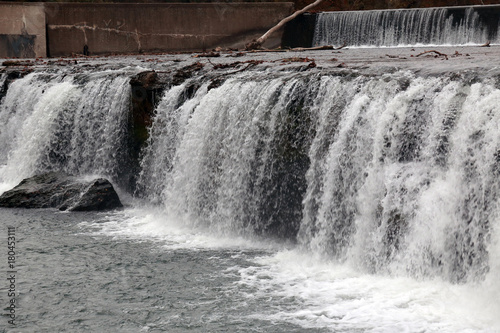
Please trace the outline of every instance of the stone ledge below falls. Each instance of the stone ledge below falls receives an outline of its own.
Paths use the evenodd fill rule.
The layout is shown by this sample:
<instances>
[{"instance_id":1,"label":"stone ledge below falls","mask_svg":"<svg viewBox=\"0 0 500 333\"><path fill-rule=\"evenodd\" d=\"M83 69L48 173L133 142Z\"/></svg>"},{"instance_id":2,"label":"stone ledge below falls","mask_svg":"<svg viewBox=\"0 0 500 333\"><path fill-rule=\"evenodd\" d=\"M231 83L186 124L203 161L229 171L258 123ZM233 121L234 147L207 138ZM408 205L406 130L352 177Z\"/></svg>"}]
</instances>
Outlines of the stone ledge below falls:
<instances>
[{"instance_id":1,"label":"stone ledge below falls","mask_svg":"<svg viewBox=\"0 0 500 333\"><path fill-rule=\"evenodd\" d=\"M18 185L11 190L7 191L0 196L0 207L15 208L58 208L59 210L80 211L94 211L107 210L122 207L120 200L111 183L107 180L103 178L97 178L90 181L85 181L62 173L54 172L50 172L44 174L38 175L25 179Z\"/></svg>"}]
</instances>

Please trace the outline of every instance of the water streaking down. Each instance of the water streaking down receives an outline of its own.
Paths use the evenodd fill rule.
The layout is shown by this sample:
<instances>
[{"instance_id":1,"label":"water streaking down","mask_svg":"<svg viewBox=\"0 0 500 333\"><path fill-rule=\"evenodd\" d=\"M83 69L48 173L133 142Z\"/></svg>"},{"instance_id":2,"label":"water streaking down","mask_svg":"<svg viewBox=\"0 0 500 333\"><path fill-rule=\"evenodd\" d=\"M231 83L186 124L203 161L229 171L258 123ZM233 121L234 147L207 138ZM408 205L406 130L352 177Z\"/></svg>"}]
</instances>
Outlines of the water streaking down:
<instances>
[{"instance_id":1,"label":"water streaking down","mask_svg":"<svg viewBox=\"0 0 500 333\"><path fill-rule=\"evenodd\" d=\"M486 43L498 44L500 21L497 14L498 6L472 6L470 7L452 7L388 10L329 12L320 13L317 17L313 41L313 45L343 45L353 47L383 47L435 45L482 45Z\"/></svg>"},{"instance_id":2,"label":"water streaking down","mask_svg":"<svg viewBox=\"0 0 500 333\"><path fill-rule=\"evenodd\" d=\"M156 107L147 143L140 155L140 171L133 186L120 188L128 208L110 213L72 215L53 212L1 210L2 219L16 226L23 238L19 246L24 250L18 331L29 331L37 320L42 320L41 331L50 331L56 318L72 331L114 330L160 332L499 332L500 288L500 232L498 198L499 105L498 69L481 48L439 49L450 55L449 60L431 57L409 57L424 50L342 51L333 62L331 52L308 53L318 66L281 60L304 54L256 55L263 63L238 72L235 68L212 70L210 64L180 84L166 86ZM125 184L121 156L126 156L128 100L133 97L127 84L129 78L146 69L175 73L177 69L195 62L186 56L167 56L150 62L145 55L138 59L120 58L54 71L43 68L12 82L0 104L0 116L16 126L0 126L3 150L1 176L6 185L39 171L64 170L84 177L90 174L104 175L117 184ZM41 311L42 298L52 307L50 313ZM210 60L214 63L231 63L233 58ZM20 96L30 93L29 104ZM96 113L89 118L83 107ZM131 67L120 69L125 61Z\"/></svg>"}]
</instances>

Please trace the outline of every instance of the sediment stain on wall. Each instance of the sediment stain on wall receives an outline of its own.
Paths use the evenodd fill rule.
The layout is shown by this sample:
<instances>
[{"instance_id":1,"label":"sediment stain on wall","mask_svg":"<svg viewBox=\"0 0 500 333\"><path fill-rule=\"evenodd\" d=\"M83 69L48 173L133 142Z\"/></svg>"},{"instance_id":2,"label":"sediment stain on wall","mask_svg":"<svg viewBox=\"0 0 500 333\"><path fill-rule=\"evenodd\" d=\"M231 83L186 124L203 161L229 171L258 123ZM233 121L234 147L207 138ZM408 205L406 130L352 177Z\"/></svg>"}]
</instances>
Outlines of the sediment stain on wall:
<instances>
[{"instance_id":1,"label":"sediment stain on wall","mask_svg":"<svg viewBox=\"0 0 500 333\"><path fill-rule=\"evenodd\" d=\"M91 55L175 51L201 51L217 47L242 46L251 39L259 36L293 11L293 3L221 3L187 4L123 4L51 3L29 4L0 2L0 34L23 36L27 34L35 36L34 53L14 53L12 43L3 42L0 57L65 56L82 53L86 44ZM18 44L25 39L19 39Z\"/></svg>"},{"instance_id":2,"label":"sediment stain on wall","mask_svg":"<svg viewBox=\"0 0 500 333\"><path fill-rule=\"evenodd\" d=\"M45 25L46 21L44 8L43 4L18 3L20 4L0 2L0 58L11 57L17 57L22 58L44 56L46 55L46 40Z\"/></svg>"}]
</instances>

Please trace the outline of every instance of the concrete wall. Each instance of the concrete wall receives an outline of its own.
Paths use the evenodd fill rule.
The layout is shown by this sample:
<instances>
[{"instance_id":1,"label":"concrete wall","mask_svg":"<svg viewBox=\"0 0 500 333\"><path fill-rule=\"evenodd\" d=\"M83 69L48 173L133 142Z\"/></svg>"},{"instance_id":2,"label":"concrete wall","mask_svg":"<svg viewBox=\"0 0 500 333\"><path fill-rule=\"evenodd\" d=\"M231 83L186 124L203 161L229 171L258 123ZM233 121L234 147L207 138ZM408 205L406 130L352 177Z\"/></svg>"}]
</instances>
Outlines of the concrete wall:
<instances>
[{"instance_id":1,"label":"concrete wall","mask_svg":"<svg viewBox=\"0 0 500 333\"><path fill-rule=\"evenodd\" d=\"M219 46L242 45L247 39L260 35L293 11L293 3L217 3L195 4L118 4L46 3L48 50L50 56L61 56L83 52L84 45L88 45L91 54L126 53L165 51L191 51L210 49Z\"/></svg>"},{"instance_id":2,"label":"concrete wall","mask_svg":"<svg viewBox=\"0 0 500 333\"><path fill-rule=\"evenodd\" d=\"M0 3L0 58L11 57L33 57L46 56L45 12L43 4L15 3Z\"/></svg>"},{"instance_id":3,"label":"concrete wall","mask_svg":"<svg viewBox=\"0 0 500 333\"><path fill-rule=\"evenodd\" d=\"M100 4L74 3L22 3L0 2L0 58L11 57L66 56L83 53L84 44L88 46L90 54L99 54L180 51L199 51L216 47L241 47L252 38L258 37L284 17L293 12L293 3L216 3L194 4ZM279 35L269 42L279 46L281 36Z\"/></svg>"}]
</instances>

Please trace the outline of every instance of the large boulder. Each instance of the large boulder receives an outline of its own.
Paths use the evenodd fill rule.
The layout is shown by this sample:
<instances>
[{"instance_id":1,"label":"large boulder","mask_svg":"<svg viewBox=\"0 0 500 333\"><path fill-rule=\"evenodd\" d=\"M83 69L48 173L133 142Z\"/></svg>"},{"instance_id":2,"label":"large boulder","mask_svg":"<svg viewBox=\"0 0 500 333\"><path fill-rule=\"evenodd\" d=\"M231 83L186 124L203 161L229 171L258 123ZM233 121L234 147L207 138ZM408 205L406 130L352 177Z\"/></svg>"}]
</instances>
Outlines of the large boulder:
<instances>
[{"instance_id":1,"label":"large boulder","mask_svg":"<svg viewBox=\"0 0 500 333\"><path fill-rule=\"evenodd\" d=\"M107 179L100 178L89 181L82 180L62 173L54 172L50 172L25 179L18 185L0 196L0 207L19 208L57 208L61 210L78 211L86 211L107 210L122 207L120 200L111 183Z\"/></svg>"}]
</instances>

